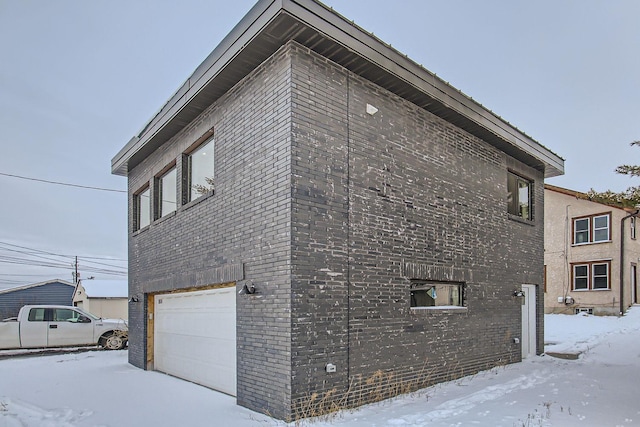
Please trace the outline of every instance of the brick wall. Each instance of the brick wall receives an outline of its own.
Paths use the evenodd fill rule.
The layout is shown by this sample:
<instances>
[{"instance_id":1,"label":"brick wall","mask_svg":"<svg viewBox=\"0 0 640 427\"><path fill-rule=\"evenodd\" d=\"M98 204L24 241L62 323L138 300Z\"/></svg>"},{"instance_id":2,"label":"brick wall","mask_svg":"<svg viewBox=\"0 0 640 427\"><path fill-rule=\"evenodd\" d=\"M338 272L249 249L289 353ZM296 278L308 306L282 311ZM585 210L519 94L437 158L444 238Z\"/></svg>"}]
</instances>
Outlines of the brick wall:
<instances>
[{"instance_id":1,"label":"brick wall","mask_svg":"<svg viewBox=\"0 0 640 427\"><path fill-rule=\"evenodd\" d=\"M293 210L292 393L300 408L317 392L339 396L367 380L377 388L381 376L420 385L476 372L481 369L520 360L520 347L512 341L521 335L521 304L512 292L525 283L542 284L543 246L542 173L527 167L479 139L296 45L292 66L293 100ZM409 278L466 282L467 310L413 312L409 307ZM507 169L534 180L535 218L532 224L507 215ZM542 294L538 298L539 327L538 350L543 351ZM423 273L420 278L406 272L408 263ZM337 373L324 372L327 362L337 365ZM375 115L366 114L367 103L379 109Z\"/></svg>"},{"instance_id":2,"label":"brick wall","mask_svg":"<svg viewBox=\"0 0 640 427\"><path fill-rule=\"evenodd\" d=\"M521 334L521 305L511 294L524 283L541 284L543 264L543 175L477 138L294 43L289 43L129 174L131 196L172 161L182 170L182 152L213 127L216 139L216 193L188 204L129 238L131 294L162 292L230 280L229 272L243 271L230 279L253 281L259 294L237 297L238 403L283 419L303 415L299 409L317 393L331 402L356 389L380 396L379 383L391 380L417 386L472 373L488 367L520 360L520 347L512 341ZM409 279L462 281L466 284L466 309L417 311L409 309ZM514 171L535 181L535 219L532 223L507 216L507 170ZM145 304L130 304L131 341L130 362L145 367ZM542 299L539 295L539 349L542 349ZM379 109L376 115L366 114L367 103ZM326 363L336 364L336 373L325 372Z\"/></svg>"},{"instance_id":3,"label":"brick wall","mask_svg":"<svg viewBox=\"0 0 640 427\"><path fill-rule=\"evenodd\" d=\"M140 295L235 281L239 290L244 280L253 282L259 291L254 295L237 297L238 403L283 418L289 413L290 373L290 225L291 208L290 171L290 70L288 54L284 49L267 61L172 139L155 152L129 173L130 211L130 228L133 228L132 194L148 182L154 185L153 178L167 165L176 160L179 177L182 170L182 153L213 127L215 136L215 193L178 208L177 212L154 222L148 228L131 233L129 241L130 293ZM130 304L130 363L144 369L146 362L146 316L144 303Z\"/></svg>"}]
</instances>

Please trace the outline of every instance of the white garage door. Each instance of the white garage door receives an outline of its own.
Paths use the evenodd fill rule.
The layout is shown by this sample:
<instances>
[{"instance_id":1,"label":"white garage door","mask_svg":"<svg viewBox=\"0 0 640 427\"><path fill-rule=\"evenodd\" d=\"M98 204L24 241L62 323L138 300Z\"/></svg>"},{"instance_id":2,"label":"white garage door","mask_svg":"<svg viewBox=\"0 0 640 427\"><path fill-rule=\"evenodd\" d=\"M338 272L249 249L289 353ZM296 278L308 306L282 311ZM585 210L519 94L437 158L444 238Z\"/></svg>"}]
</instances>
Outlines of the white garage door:
<instances>
[{"instance_id":1,"label":"white garage door","mask_svg":"<svg viewBox=\"0 0 640 427\"><path fill-rule=\"evenodd\" d=\"M155 313L154 330L154 369L236 396L236 305L235 286L201 291L160 295L155 295L154 308Z\"/></svg>"}]
</instances>

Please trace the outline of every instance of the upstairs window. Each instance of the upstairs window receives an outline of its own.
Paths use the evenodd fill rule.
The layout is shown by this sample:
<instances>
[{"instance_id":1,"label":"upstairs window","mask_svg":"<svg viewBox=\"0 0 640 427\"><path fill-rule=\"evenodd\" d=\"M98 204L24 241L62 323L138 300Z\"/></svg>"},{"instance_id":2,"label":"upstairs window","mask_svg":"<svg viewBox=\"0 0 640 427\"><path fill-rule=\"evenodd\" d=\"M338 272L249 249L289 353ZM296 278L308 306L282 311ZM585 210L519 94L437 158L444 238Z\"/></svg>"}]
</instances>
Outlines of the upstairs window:
<instances>
[{"instance_id":1,"label":"upstairs window","mask_svg":"<svg viewBox=\"0 0 640 427\"><path fill-rule=\"evenodd\" d=\"M527 220L533 220L532 209L532 181L526 179L509 171L507 184L508 194L508 213L512 215L520 217Z\"/></svg>"},{"instance_id":2,"label":"upstairs window","mask_svg":"<svg viewBox=\"0 0 640 427\"><path fill-rule=\"evenodd\" d=\"M572 266L573 286L573 290L579 291L596 290L610 290L610 261L599 261L597 262L593 262L574 264Z\"/></svg>"},{"instance_id":3,"label":"upstairs window","mask_svg":"<svg viewBox=\"0 0 640 427\"><path fill-rule=\"evenodd\" d=\"M464 307L464 284L455 282L431 282L415 281L411 284L410 295L410 308L443 308Z\"/></svg>"},{"instance_id":4,"label":"upstairs window","mask_svg":"<svg viewBox=\"0 0 640 427\"><path fill-rule=\"evenodd\" d=\"M576 245L592 243L607 242L611 240L610 213L577 218L573 218L573 244Z\"/></svg>"},{"instance_id":5,"label":"upstairs window","mask_svg":"<svg viewBox=\"0 0 640 427\"><path fill-rule=\"evenodd\" d=\"M135 229L138 230L148 226L151 221L151 206L150 189L147 185L147 187L138 193L134 197L135 221Z\"/></svg>"},{"instance_id":6,"label":"upstairs window","mask_svg":"<svg viewBox=\"0 0 640 427\"><path fill-rule=\"evenodd\" d=\"M630 218L630 235L631 239L635 240L636 238L636 218L635 216Z\"/></svg>"},{"instance_id":7,"label":"upstairs window","mask_svg":"<svg viewBox=\"0 0 640 427\"><path fill-rule=\"evenodd\" d=\"M187 164L186 172L187 192L187 201L192 201L214 190L214 138L212 137L200 145L186 156Z\"/></svg>"},{"instance_id":8,"label":"upstairs window","mask_svg":"<svg viewBox=\"0 0 640 427\"><path fill-rule=\"evenodd\" d=\"M173 167L158 179L158 217L161 218L175 211L177 207L177 171L175 167Z\"/></svg>"}]
</instances>

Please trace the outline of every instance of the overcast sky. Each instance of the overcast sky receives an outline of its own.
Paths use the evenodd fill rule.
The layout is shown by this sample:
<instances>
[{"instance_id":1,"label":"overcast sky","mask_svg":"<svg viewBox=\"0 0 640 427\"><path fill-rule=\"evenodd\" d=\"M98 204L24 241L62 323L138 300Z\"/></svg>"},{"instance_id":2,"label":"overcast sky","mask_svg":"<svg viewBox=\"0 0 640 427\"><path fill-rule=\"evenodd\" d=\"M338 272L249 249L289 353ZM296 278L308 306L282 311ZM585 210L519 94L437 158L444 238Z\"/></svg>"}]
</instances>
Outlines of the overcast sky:
<instances>
[{"instance_id":1,"label":"overcast sky","mask_svg":"<svg viewBox=\"0 0 640 427\"><path fill-rule=\"evenodd\" d=\"M119 278L100 270L125 271L127 255L127 213L126 178L111 175L110 160L145 124L254 4L254 0L215 1L69 0L0 0L0 200L0 288L56 278L71 280L72 263L78 255L81 277ZM560 0L526 1L328 0L324 3L464 92L566 160L565 176L547 179L548 183L584 192L590 189L620 191L640 182L613 173L616 166L626 163L640 164L640 148L628 146L630 142L640 139L640 0ZM84 189L10 177L5 174L112 190ZM31 265L45 263L62 266L58 268Z\"/></svg>"}]
</instances>

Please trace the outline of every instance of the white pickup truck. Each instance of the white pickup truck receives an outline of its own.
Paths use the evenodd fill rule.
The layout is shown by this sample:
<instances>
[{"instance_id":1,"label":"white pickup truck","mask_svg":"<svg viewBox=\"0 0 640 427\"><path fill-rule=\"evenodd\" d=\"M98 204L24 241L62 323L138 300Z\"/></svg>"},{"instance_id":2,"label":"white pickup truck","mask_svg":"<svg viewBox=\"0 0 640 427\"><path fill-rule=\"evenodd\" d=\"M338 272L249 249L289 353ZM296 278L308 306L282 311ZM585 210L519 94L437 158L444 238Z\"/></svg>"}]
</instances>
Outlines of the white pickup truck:
<instances>
[{"instance_id":1,"label":"white pickup truck","mask_svg":"<svg viewBox=\"0 0 640 427\"><path fill-rule=\"evenodd\" d=\"M107 319L101 319L76 307L49 305L28 305L21 308L17 317L0 321L0 349L36 348L97 345L110 350L122 349L126 345L128 338L128 329L126 324L123 320Z\"/></svg>"}]
</instances>

